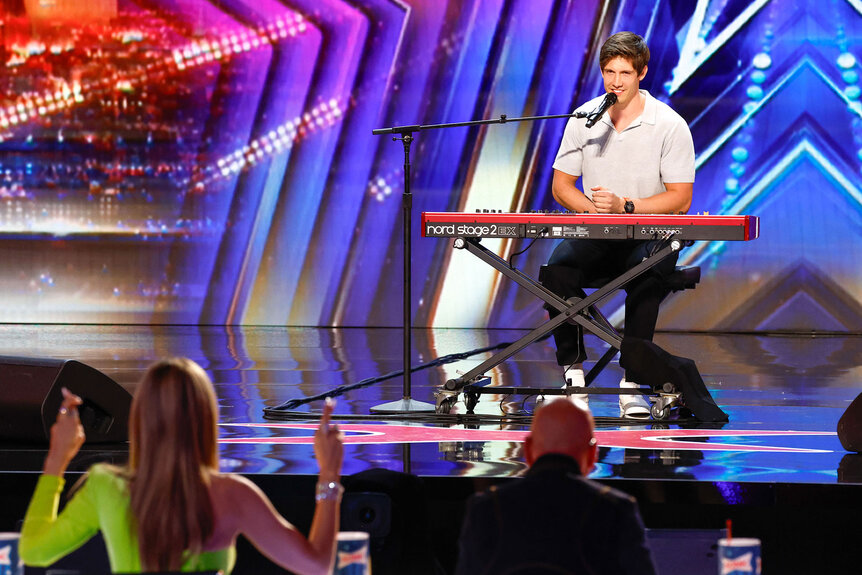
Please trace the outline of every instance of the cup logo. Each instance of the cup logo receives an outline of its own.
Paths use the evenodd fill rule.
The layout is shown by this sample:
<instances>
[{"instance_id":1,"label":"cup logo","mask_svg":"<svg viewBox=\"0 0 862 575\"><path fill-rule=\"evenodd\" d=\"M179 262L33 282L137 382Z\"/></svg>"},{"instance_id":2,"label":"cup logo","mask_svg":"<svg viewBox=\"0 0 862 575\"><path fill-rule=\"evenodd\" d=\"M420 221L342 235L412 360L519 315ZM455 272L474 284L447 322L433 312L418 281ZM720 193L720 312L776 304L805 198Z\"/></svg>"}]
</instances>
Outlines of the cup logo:
<instances>
[{"instance_id":1,"label":"cup logo","mask_svg":"<svg viewBox=\"0 0 862 575\"><path fill-rule=\"evenodd\" d=\"M727 575L736 572L740 572L753 573L754 571L752 564L753 553L750 552L733 558L721 558L721 575Z\"/></svg>"},{"instance_id":2,"label":"cup logo","mask_svg":"<svg viewBox=\"0 0 862 575\"><path fill-rule=\"evenodd\" d=\"M337 568L341 569L347 566L356 564L364 566L367 560L367 547L363 547L355 551L347 552L337 551Z\"/></svg>"},{"instance_id":3,"label":"cup logo","mask_svg":"<svg viewBox=\"0 0 862 575\"><path fill-rule=\"evenodd\" d=\"M348 532L338 532L338 538L333 575L367 575L370 571L370 563L369 534L364 532Z\"/></svg>"}]
</instances>

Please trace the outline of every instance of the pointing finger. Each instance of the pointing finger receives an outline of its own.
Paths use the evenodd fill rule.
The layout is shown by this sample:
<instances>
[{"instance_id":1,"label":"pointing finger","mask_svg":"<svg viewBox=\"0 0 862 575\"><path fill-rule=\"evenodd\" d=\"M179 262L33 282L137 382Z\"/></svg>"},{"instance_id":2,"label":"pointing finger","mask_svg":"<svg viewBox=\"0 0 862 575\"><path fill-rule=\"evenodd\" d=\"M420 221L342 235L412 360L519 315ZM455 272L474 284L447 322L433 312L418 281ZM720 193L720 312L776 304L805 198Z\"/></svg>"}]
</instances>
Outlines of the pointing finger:
<instances>
[{"instance_id":1,"label":"pointing finger","mask_svg":"<svg viewBox=\"0 0 862 575\"><path fill-rule=\"evenodd\" d=\"M61 387L61 392L63 396L63 403L74 406L79 405L83 403L82 399L78 396L74 394L65 387Z\"/></svg>"},{"instance_id":2,"label":"pointing finger","mask_svg":"<svg viewBox=\"0 0 862 575\"><path fill-rule=\"evenodd\" d=\"M323 412L320 423L320 428L324 431L328 431L329 423L330 425L331 415L335 406L335 400L329 397L327 397L324 405Z\"/></svg>"},{"instance_id":3,"label":"pointing finger","mask_svg":"<svg viewBox=\"0 0 862 575\"><path fill-rule=\"evenodd\" d=\"M78 413L77 406L82 405L83 401L80 397L74 394L64 387L62 387L61 392L63 395L63 399L59 411L60 415L64 415L69 414L76 418L78 417Z\"/></svg>"}]
</instances>

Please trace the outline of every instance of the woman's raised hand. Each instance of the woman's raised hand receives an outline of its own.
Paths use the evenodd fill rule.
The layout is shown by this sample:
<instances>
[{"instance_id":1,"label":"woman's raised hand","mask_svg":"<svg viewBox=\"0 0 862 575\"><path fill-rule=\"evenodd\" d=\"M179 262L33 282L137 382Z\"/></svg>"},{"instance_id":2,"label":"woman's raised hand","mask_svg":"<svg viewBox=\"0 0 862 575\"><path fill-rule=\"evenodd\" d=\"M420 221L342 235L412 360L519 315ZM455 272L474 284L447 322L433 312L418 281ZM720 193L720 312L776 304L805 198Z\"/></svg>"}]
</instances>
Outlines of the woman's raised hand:
<instances>
[{"instance_id":1,"label":"woman's raised hand","mask_svg":"<svg viewBox=\"0 0 862 575\"><path fill-rule=\"evenodd\" d=\"M335 406L335 401L327 397L319 426L314 435L314 451L320 469L319 480L323 482L338 482L341 472L343 453L343 435L336 425L330 425L331 415Z\"/></svg>"},{"instance_id":2,"label":"woman's raised hand","mask_svg":"<svg viewBox=\"0 0 862 575\"><path fill-rule=\"evenodd\" d=\"M83 403L82 399L65 388L62 388L63 400L57 415L56 422L52 425L49 451L43 469L44 473L55 475L62 475L71 460L75 456L85 440L85 433L80 421L77 407Z\"/></svg>"}]
</instances>

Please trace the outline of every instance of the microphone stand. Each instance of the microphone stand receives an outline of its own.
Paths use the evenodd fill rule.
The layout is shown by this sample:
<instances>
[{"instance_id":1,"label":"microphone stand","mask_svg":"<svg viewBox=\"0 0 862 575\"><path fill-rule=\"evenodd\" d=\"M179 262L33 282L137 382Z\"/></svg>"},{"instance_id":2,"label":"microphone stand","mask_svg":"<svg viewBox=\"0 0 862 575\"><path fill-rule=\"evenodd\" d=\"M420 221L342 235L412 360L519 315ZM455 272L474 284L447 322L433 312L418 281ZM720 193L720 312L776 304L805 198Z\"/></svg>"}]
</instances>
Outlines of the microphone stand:
<instances>
[{"instance_id":1,"label":"microphone stand","mask_svg":"<svg viewBox=\"0 0 862 575\"><path fill-rule=\"evenodd\" d=\"M373 413L403 413L436 411L436 405L411 399L411 353L412 349L411 330L412 326L411 287L411 223L412 201L410 169L410 149L414 138L413 134L423 130L460 127L468 127L492 124L562 118L589 118L596 122L601 114L596 115L597 109L590 113L582 112L577 113L509 118L504 114L495 119L438 124L396 126L371 130L373 135L383 135L394 134L392 141L402 141L404 152L404 181L402 199L403 227L403 376L402 399L372 407L369 411Z\"/></svg>"}]
</instances>

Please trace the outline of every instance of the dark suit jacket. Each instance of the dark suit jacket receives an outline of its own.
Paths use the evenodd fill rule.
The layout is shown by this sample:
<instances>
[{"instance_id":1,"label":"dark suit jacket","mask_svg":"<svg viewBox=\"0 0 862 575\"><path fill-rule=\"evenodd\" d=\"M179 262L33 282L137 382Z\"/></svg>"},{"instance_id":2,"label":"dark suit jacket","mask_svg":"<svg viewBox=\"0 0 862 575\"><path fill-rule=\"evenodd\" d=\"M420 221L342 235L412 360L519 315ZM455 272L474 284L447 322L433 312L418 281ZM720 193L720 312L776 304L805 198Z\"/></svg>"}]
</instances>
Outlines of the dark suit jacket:
<instances>
[{"instance_id":1,"label":"dark suit jacket","mask_svg":"<svg viewBox=\"0 0 862 575\"><path fill-rule=\"evenodd\" d=\"M576 461L564 455L548 454L538 459L522 479L516 479L470 498L460 538L460 551L456 575L551 573L656 575L650 552L645 542L644 528L633 497L582 477Z\"/></svg>"}]
</instances>

